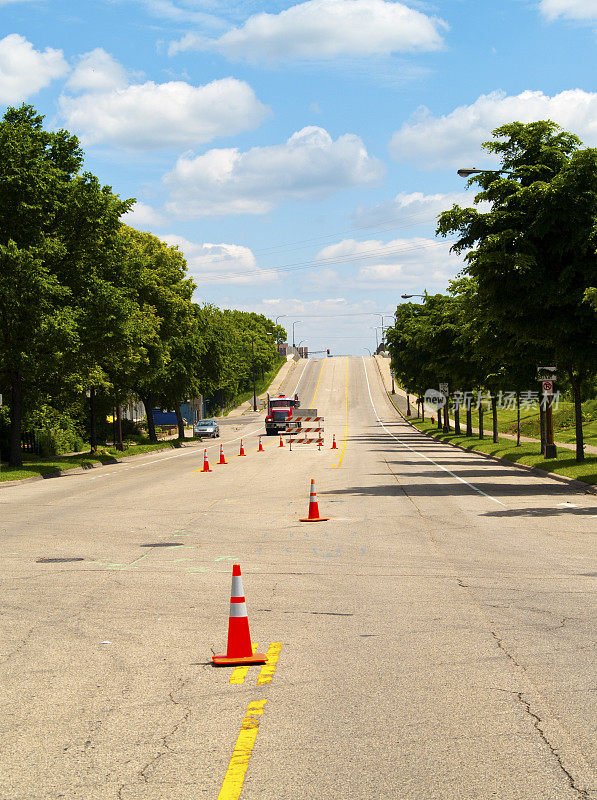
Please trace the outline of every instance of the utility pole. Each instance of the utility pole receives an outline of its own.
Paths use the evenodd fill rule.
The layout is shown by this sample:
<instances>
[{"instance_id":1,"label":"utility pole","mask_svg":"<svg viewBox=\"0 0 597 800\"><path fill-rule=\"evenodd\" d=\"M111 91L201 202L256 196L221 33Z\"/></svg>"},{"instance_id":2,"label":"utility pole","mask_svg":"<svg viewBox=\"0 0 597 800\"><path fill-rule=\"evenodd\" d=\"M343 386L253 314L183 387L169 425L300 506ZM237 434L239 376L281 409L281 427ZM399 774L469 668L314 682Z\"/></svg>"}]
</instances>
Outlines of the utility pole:
<instances>
[{"instance_id":1,"label":"utility pole","mask_svg":"<svg viewBox=\"0 0 597 800\"><path fill-rule=\"evenodd\" d=\"M253 411L255 412L257 411L256 394L255 373L254 354L254 338L255 337L251 336L252 348L252 372L253 394Z\"/></svg>"}]
</instances>

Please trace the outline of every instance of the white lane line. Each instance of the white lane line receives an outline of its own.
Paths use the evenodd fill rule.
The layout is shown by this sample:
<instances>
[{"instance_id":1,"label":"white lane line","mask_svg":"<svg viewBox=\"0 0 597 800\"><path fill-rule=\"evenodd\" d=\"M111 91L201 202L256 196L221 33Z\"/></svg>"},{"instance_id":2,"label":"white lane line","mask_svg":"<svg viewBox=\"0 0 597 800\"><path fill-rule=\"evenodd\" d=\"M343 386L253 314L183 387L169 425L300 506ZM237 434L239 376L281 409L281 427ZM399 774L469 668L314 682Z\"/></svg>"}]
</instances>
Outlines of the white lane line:
<instances>
[{"instance_id":1,"label":"white lane line","mask_svg":"<svg viewBox=\"0 0 597 800\"><path fill-rule=\"evenodd\" d=\"M367 386L371 405L378 422L387 434L388 434L400 444L422 458L433 464L450 475L457 480L466 485L481 495L486 497L496 503L506 507L504 503L484 492L474 485L465 480L431 458L415 449L398 438L384 425L379 416L375 407L372 396L365 363L365 357L361 357L362 359Z\"/></svg>"}]
</instances>

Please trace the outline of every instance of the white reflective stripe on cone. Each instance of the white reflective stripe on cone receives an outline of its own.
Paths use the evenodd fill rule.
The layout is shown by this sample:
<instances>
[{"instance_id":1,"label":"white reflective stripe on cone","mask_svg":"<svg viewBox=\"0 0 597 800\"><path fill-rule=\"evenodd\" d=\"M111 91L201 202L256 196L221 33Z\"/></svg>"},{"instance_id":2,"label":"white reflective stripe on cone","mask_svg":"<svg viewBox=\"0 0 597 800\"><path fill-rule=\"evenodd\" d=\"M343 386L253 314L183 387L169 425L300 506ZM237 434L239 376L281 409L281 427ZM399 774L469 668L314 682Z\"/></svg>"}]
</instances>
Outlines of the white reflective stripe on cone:
<instances>
[{"instance_id":1,"label":"white reflective stripe on cone","mask_svg":"<svg viewBox=\"0 0 597 800\"><path fill-rule=\"evenodd\" d=\"M232 579L231 597L243 597L244 593L242 581L242 576L233 576Z\"/></svg>"},{"instance_id":2,"label":"white reflective stripe on cone","mask_svg":"<svg viewBox=\"0 0 597 800\"><path fill-rule=\"evenodd\" d=\"M230 605L230 617L247 617L246 603L244 602L239 603L231 602Z\"/></svg>"}]
</instances>

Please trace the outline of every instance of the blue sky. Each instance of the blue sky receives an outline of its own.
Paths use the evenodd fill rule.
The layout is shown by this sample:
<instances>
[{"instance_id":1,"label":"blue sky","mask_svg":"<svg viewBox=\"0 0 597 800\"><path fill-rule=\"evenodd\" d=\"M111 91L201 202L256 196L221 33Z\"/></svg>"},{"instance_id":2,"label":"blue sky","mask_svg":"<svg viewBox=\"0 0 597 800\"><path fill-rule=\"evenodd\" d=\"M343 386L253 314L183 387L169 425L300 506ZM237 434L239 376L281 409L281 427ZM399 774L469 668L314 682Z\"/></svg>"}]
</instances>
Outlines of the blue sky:
<instances>
[{"instance_id":1,"label":"blue sky","mask_svg":"<svg viewBox=\"0 0 597 800\"><path fill-rule=\"evenodd\" d=\"M401 3L382 0L308 0L304 3L195 0L0 0L0 106L33 103L51 127L65 127L82 138L88 168L123 197L136 197L137 203L127 222L181 247L198 286L195 300L280 316L282 324L298 320L295 337L312 349L359 355L374 347L380 312L388 325L402 293L442 292L461 265L433 235L435 215L455 202L469 203L457 167L492 165L479 146L503 122L550 118L578 134L587 146L597 146L597 0L445 0Z\"/></svg>"}]
</instances>

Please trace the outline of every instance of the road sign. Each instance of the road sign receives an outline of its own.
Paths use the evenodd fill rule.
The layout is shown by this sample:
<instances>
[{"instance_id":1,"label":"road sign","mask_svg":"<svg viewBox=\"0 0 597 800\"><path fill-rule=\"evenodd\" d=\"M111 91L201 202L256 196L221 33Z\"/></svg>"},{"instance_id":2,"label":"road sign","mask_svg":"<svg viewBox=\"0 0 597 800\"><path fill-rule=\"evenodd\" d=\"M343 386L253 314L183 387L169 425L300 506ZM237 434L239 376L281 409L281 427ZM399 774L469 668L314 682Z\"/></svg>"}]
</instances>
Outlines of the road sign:
<instances>
[{"instance_id":1,"label":"road sign","mask_svg":"<svg viewBox=\"0 0 597 800\"><path fill-rule=\"evenodd\" d=\"M542 381L549 380L555 380L557 371L557 366L537 366L537 379Z\"/></svg>"},{"instance_id":2,"label":"road sign","mask_svg":"<svg viewBox=\"0 0 597 800\"><path fill-rule=\"evenodd\" d=\"M448 395L449 391L449 384L447 383L440 383L439 386L439 390L446 396Z\"/></svg>"},{"instance_id":3,"label":"road sign","mask_svg":"<svg viewBox=\"0 0 597 800\"><path fill-rule=\"evenodd\" d=\"M543 380L542 383L542 389L544 394L552 394L553 392L553 381L549 380Z\"/></svg>"}]
</instances>

